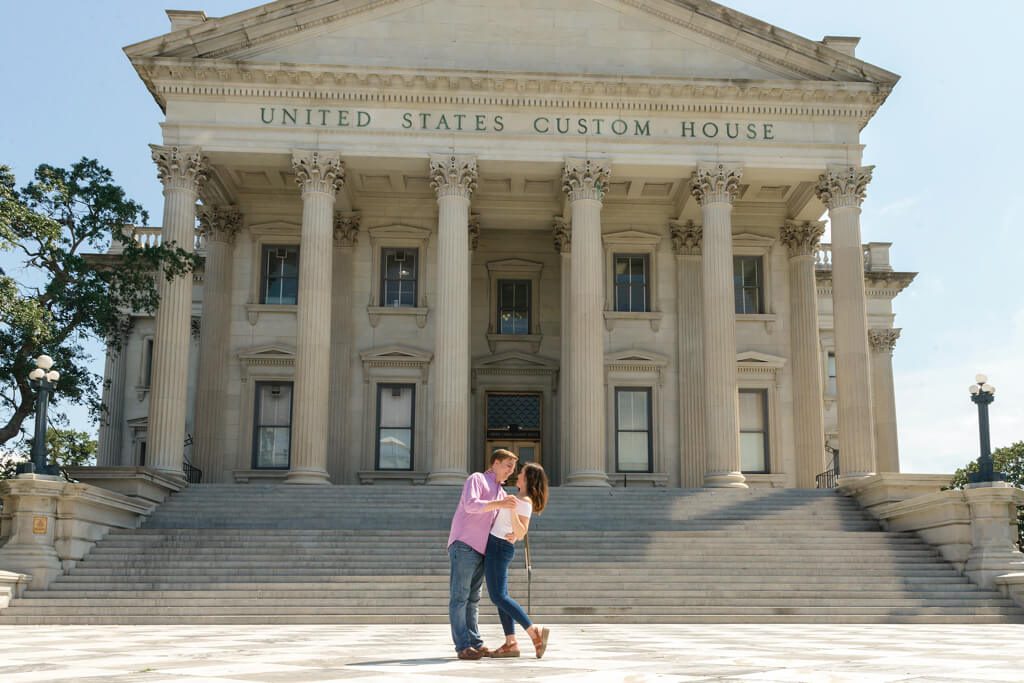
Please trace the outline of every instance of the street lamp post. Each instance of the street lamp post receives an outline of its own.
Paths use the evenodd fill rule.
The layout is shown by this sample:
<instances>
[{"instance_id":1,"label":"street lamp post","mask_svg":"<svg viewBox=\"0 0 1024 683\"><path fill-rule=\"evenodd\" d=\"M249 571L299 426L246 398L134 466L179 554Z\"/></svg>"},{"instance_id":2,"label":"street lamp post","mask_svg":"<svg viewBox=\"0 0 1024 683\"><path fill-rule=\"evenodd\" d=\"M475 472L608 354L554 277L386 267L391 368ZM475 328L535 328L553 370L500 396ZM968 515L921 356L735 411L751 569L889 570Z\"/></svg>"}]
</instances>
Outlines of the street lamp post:
<instances>
[{"instance_id":1,"label":"street lamp post","mask_svg":"<svg viewBox=\"0 0 1024 683\"><path fill-rule=\"evenodd\" d=\"M982 483L998 481L1005 481L1005 473L995 472L993 460L991 455L988 407L994 400L995 387L989 384L987 376L979 373L975 378L976 384L970 386L971 401L978 406L980 446L980 455L978 459L978 471L968 475L969 483Z\"/></svg>"},{"instance_id":2,"label":"street lamp post","mask_svg":"<svg viewBox=\"0 0 1024 683\"><path fill-rule=\"evenodd\" d=\"M47 412L50 395L54 390L60 377L59 372L51 369L53 365L53 359L46 355L41 355L36 360L36 367L29 375L30 386L37 391L36 406L35 428L30 461L19 465L17 469L17 474L32 474L59 475L59 469L54 465L49 465L47 461L45 435L46 437Z\"/></svg>"}]
</instances>

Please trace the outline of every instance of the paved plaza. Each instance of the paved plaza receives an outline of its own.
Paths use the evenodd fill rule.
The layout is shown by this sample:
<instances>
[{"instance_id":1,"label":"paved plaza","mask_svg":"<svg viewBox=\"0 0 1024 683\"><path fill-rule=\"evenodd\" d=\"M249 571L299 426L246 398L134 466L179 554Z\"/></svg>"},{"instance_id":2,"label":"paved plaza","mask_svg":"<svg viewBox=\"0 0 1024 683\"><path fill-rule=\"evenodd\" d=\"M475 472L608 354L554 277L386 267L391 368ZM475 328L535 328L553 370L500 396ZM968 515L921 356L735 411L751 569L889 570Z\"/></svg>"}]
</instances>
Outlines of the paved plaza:
<instances>
[{"instance_id":1,"label":"paved plaza","mask_svg":"<svg viewBox=\"0 0 1024 683\"><path fill-rule=\"evenodd\" d=\"M292 626L0 627L0 682L13 683L48 681L219 682L326 681L499 681L503 680L584 681L805 681L875 683L894 681L984 681L988 683L1024 680L1024 664L1018 647L1024 638L1024 625L976 626L684 625L555 625L550 647L543 661L534 659L527 640L522 658L466 662L455 659L445 626ZM498 628L489 625L483 630L491 645L499 645Z\"/></svg>"}]
</instances>

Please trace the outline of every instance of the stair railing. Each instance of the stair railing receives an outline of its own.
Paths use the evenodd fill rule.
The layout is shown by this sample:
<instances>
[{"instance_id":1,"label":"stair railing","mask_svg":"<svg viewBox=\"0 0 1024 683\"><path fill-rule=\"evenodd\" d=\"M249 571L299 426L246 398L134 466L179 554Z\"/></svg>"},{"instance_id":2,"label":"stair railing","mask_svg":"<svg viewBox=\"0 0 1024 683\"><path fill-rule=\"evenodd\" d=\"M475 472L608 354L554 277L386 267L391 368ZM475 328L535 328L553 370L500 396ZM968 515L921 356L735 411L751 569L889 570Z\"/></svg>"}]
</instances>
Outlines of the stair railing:
<instances>
[{"instance_id":1,"label":"stair railing","mask_svg":"<svg viewBox=\"0 0 1024 683\"><path fill-rule=\"evenodd\" d=\"M192 484L197 484L201 483L203 472L202 470L192 465L188 456L184 450L192 446L193 442L192 435L187 433L183 446L183 463L182 467L187 483Z\"/></svg>"},{"instance_id":2,"label":"stair railing","mask_svg":"<svg viewBox=\"0 0 1024 683\"><path fill-rule=\"evenodd\" d=\"M838 478L840 473L839 464L839 449L826 445L825 449L831 456L829 468L826 471L816 475L816 488L821 489L829 489L836 488Z\"/></svg>"}]
</instances>

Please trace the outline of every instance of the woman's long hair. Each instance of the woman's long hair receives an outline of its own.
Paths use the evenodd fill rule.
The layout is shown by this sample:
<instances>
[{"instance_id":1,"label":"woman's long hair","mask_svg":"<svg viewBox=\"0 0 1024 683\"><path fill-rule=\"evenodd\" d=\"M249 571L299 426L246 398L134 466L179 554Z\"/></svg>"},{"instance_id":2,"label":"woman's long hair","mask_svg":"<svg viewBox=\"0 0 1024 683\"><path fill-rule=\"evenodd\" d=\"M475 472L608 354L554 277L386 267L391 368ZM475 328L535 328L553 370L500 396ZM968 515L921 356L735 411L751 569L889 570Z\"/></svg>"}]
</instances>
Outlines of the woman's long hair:
<instances>
[{"instance_id":1,"label":"woman's long hair","mask_svg":"<svg viewBox=\"0 0 1024 683\"><path fill-rule=\"evenodd\" d=\"M522 467L525 478L525 490L523 493L530 498L534 513L540 514L545 507L547 502L549 485L546 473L541 465L527 461Z\"/></svg>"}]
</instances>

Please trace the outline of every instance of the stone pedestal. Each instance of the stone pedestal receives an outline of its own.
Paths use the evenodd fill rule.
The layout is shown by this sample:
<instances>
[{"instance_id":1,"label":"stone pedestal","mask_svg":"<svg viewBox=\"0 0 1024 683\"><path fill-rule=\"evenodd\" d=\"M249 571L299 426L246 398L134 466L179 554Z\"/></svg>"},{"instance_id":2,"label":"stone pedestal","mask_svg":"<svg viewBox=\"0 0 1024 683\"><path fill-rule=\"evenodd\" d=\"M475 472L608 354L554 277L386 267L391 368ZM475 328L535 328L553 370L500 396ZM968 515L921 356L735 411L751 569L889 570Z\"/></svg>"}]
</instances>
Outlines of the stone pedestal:
<instances>
[{"instance_id":1,"label":"stone pedestal","mask_svg":"<svg viewBox=\"0 0 1024 683\"><path fill-rule=\"evenodd\" d=\"M703 220L702 254L703 342L705 445L704 487L746 487L740 461L734 288L733 277L731 213L732 204L742 173L741 168L720 164L700 164L692 177L691 191L701 207Z\"/></svg>"},{"instance_id":2,"label":"stone pedestal","mask_svg":"<svg viewBox=\"0 0 1024 683\"><path fill-rule=\"evenodd\" d=\"M300 249L299 279L291 460L290 470L284 482L290 484L330 484L327 465L329 390L331 360L330 356L333 241L335 195L344 182L344 168L338 155L299 151L293 154L293 166L301 191L303 207Z\"/></svg>"},{"instance_id":3,"label":"stone pedestal","mask_svg":"<svg viewBox=\"0 0 1024 683\"><path fill-rule=\"evenodd\" d=\"M147 464L169 476L182 478L187 405L189 356L191 337L192 277L186 276L168 280L161 276L159 285L160 301L156 314L149 409ZM200 186L206 179L206 161L197 147L151 146L153 159L164 187L164 203L162 241L190 252L194 250L196 218L195 208Z\"/></svg>"},{"instance_id":4,"label":"stone pedestal","mask_svg":"<svg viewBox=\"0 0 1024 683\"><path fill-rule=\"evenodd\" d=\"M875 440L877 468L879 472L899 472L898 438L893 375L892 356L895 344L900 335L901 329L871 329L869 333L869 340L872 352L872 385L875 431Z\"/></svg>"},{"instance_id":5,"label":"stone pedestal","mask_svg":"<svg viewBox=\"0 0 1024 683\"><path fill-rule=\"evenodd\" d=\"M601 208L610 170L606 164L588 159L571 159L566 162L563 175L563 187L570 201L572 240L569 297L569 334L572 346L568 360L570 391L568 422L569 436L569 469L566 484L581 486L609 486L606 468L606 436L604 370L604 258L601 234Z\"/></svg>"},{"instance_id":6,"label":"stone pedestal","mask_svg":"<svg viewBox=\"0 0 1024 683\"><path fill-rule=\"evenodd\" d=\"M1004 482L994 482L990 484L969 485L962 493L970 509L971 525L971 549L966 562L965 573L972 581L983 588L994 589L996 577L1010 573L1024 571L1024 556L1017 547L1017 506L1024 505L1024 491Z\"/></svg>"},{"instance_id":7,"label":"stone pedestal","mask_svg":"<svg viewBox=\"0 0 1024 683\"><path fill-rule=\"evenodd\" d=\"M229 361L231 309L231 294L234 239L242 224L242 214L234 207L203 206L199 214L200 228L206 240L206 253L199 349L199 364L194 416L195 430L192 464L203 472L203 483L221 483L225 469L223 434L224 408L227 404L227 365Z\"/></svg>"},{"instance_id":8,"label":"stone pedestal","mask_svg":"<svg viewBox=\"0 0 1024 683\"><path fill-rule=\"evenodd\" d=\"M27 590L32 580L32 576L14 572L0 571L0 611L9 606L11 600L21 597L24 591Z\"/></svg>"},{"instance_id":9,"label":"stone pedestal","mask_svg":"<svg viewBox=\"0 0 1024 683\"><path fill-rule=\"evenodd\" d=\"M789 248L790 320L793 376L793 416L797 488L812 488L816 487L816 475L824 470L824 421L822 380L817 312L816 285L814 254L825 226L820 223L787 221L780 231L780 241Z\"/></svg>"},{"instance_id":10,"label":"stone pedestal","mask_svg":"<svg viewBox=\"0 0 1024 683\"><path fill-rule=\"evenodd\" d=\"M81 482L133 498L145 504L158 505L171 495L183 489L185 485L179 478L166 478L160 471L145 467L128 466L122 467L72 467L67 470L70 477Z\"/></svg>"},{"instance_id":11,"label":"stone pedestal","mask_svg":"<svg viewBox=\"0 0 1024 683\"><path fill-rule=\"evenodd\" d=\"M60 559L54 547L57 530L57 502L66 482L59 478L41 475L24 474L12 479L0 482L0 496L4 504L4 516L9 518L9 539L0 549L0 570L32 576L29 587L34 590L45 589L55 578L63 573Z\"/></svg>"},{"instance_id":12,"label":"stone pedestal","mask_svg":"<svg viewBox=\"0 0 1024 683\"><path fill-rule=\"evenodd\" d=\"M679 353L678 389L679 395L680 483L683 488L701 488L704 484L705 463L703 349L703 319L701 259L702 227L690 221L684 223L670 222L670 232L676 260L677 280L677 334Z\"/></svg>"},{"instance_id":13,"label":"stone pedestal","mask_svg":"<svg viewBox=\"0 0 1024 683\"><path fill-rule=\"evenodd\" d=\"M432 405L433 435L432 467L427 480L428 484L460 485L466 480L468 464L470 368L469 327L469 222L470 199L477 182L476 160L472 157L457 155L438 156L430 158L431 184L436 193L438 206L437 275L437 295L432 307L435 327L435 351L431 379L434 400Z\"/></svg>"},{"instance_id":14,"label":"stone pedestal","mask_svg":"<svg viewBox=\"0 0 1024 683\"><path fill-rule=\"evenodd\" d=\"M840 479L866 476L876 471L870 366L869 358L864 277L864 262L860 225L861 206L873 167L851 167L831 167L820 178L816 189L818 196L829 210L832 234L832 291L835 333L839 441L841 454Z\"/></svg>"}]
</instances>

